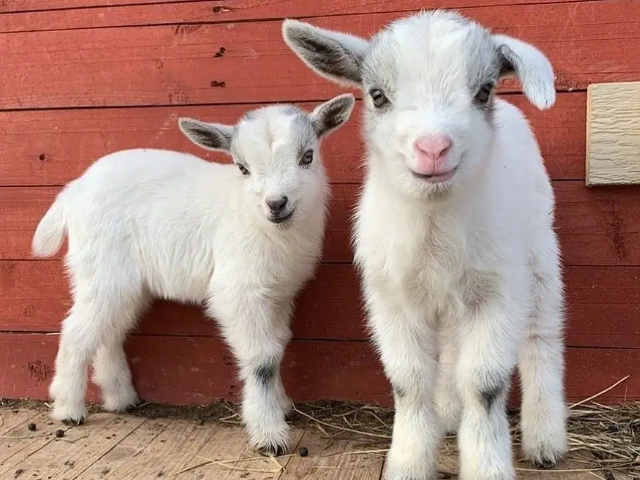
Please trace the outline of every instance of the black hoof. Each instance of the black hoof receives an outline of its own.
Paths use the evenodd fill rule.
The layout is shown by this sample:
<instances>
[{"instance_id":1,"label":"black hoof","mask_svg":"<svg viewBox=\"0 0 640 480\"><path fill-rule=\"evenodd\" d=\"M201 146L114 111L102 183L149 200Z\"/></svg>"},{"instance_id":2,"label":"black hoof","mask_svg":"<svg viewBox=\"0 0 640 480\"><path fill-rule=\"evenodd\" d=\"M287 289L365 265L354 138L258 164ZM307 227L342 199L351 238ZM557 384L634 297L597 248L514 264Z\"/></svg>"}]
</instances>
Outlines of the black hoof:
<instances>
[{"instance_id":1,"label":"black hoof","mask_svg":"<svg viewBox=\"0 0 640 480\"><path fill-rule=\"evenodd\" d=\"M286 451L286 447L282 445L277 445L267 444L269 445L259 446L257 450L260 454L266 456L273 456L275 457L284 455Z\"/></svg>"},{"instance_id":2,"label":"black hoof","mask_svg":"<svg viewBox=\"0 0 640 480\"><path fill-rule=\"evenodd\" d=\"M533 466L539 469L545 470L554 468L558 464L558 460L554 458L544 457L540 458L536 458L531 460Z\"/></svg>"},{"instance_id":3,"label":"black hoof","mask_svg":"<svg viewBox=\"0 0 640 480\"><path fill-rule=\"evenodd\" d=\"M62 424L69 426L78 426L84 424L86 420L84 416L81 417L76 419L70 418L72 419L66 419L62 420Z\"/></svg>"},{"instance_id":4,"label":"black hoof","mask_svg":"<svg viewBox=\"0 0 640 480\"><path fill-rule=\"evenodd\" d=\"M137 401L129 404L119 408L115 411L115 413L122 414L128 413L140 407L143 403L143 402L139 400Z\"/></svg>"}]
</instances>

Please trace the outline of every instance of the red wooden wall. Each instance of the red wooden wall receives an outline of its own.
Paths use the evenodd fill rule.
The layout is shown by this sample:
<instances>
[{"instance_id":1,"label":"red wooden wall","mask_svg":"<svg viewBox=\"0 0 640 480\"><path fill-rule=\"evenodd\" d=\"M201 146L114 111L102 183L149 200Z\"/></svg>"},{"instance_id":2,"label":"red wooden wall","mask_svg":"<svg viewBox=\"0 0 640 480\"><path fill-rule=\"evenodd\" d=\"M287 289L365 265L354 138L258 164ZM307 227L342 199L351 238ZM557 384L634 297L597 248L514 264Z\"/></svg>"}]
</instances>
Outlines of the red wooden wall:
<instances>
[{"instance_id":1,"label":"red wooden wall","mask_svg":"<svg viewBox=\"0 0 640 480\"><path fill-rule=\"evenodd\" d=\"M309 107L341 91L312 73L287 49L280 36L282 17L299 17L322 26L370 34L390 20L424 7L454 7L496 29L535 43L549 55L557 71L558 100L555 108L541 113L527 104L515 82L504 82L503 95L526 111L540 140L558 198L558 228L563 248L569 304L567 387L570 399L580 400L630 374L630 379L600 399L609 402L640 397L640 188L585 188L585 93L588 83L639 80L640 76L640 0L561 1L551 0L259 0L198 1L178 0L6 0L0 3L0 57L2 64L0 96L0 396L45 398L58 340L59 323L70 303L60 259L34 261L29 254L31 237L37 223L61 185L80 174L95 158L114 150L140 146L181 149L207 156L178 133L177 116L189 115L212 121L235 121L243 111L265 102L292 101ZM328 140L324 150L335 192L324 258L317 277L301 296L295 320L295 336L284 362L285 383L296 400L341 399L389 404L388 385L364 331L358 287L352 268L348 239L349 217L361 175L359 165L358 111L348 125ZM138 389L144 399L179 404L209 402L220 397L236 399L239 388L232 361L213 325L203 319L197 309L161 303L145 318L127 346ZM211 153L206 158L227 161Z\"/></svg>"}]
</instances>

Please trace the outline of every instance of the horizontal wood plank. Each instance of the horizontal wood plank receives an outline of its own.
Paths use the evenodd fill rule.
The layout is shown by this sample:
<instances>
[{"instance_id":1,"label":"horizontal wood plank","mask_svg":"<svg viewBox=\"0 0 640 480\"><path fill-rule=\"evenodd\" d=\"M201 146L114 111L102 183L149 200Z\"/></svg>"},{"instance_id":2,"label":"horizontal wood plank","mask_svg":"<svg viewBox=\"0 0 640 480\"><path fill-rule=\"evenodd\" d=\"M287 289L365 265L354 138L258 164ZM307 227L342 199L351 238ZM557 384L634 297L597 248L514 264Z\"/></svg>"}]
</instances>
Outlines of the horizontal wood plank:
<instances>
[{"instance_id":1,"label":"horizontal wood plank","mask_svg":"<svg viewBox=\"0 0 640 480\"><path fill-rule=\"evenodd\" d=\"M5 187L0 189L0 259L26 259L31 258L31 240L36 227L40 219L50 206L61 187ZM332 201L329 220L327 225L324 246L324 257L327 261L336 262L351 262L351 253L349 247L349 224L352 208L356 193L356 186L352 184L338 184L332 186ZM60 258L65 253L63 248L55 258Z\"/></svg>"},{"instance_id":2,"label":"horizontal wood plank","mask_svg":"<svg viewBox=\"0 0 640 480\"><path fill-rule=\"evenodd\" d=\"M178 117L189 116L208 121L235 123L244 112L259 107L259 104L246 105L196 107L192 106L176 107L0 112L0 151L12 153L0 156L0 186L35 185L62 185L80 175L93 161L106 154L118 150L142 147L171 149L188 152L210 160L228 162L228 156L209 152L192 144L178 129ZM586 95L582 93L565 93L559 95L556 105L552 109L542 112L531 106L522 94L504 95L505 99L522 108L529 119L539 140L545 161L552 178L582 180L585 176L585 107ZM361 140L360 130L362 105L359 101L350 121L326 139L323 146L323 156L331 181L342 183L358 182L362 180L361 158L364 151ZM301 107L310 111L319 103L301 103Z\"/></svg>"},{"instance_id":3,"label":"horizontal wood plank","mask_svg":"<svg viewBox=\"0 0 640 480\"><path fill-rule=\"evenodd\" d=\"M640 348L640 292L639 287L640 267L567 267L564 272L568 302L567 345L579 347L603 347ZM24 331L57 332L61 321L71 305L67 283L64 277L61 262L51 261L29 262L6 262L0 262L0 331ZM308 284L298 299L293 322L294 337L299 339L367 340L358 278L351 265L342 264L330 265L320 265L315 279ZM208 336L217 335L217 330L213 323L203 317L201 309L168 302L159 302L143 317L136 334Z\"/></svg>"},{"instance_id":4,"label":"horizontal wood plank","mask_svg":"<svg viewBox=\"0 0 640 480\"><path fill-rule=\"evenodd\" d=\"M292 0L233 0L227 1L149 0L83 0L81 8L77 8L77 0L21 0L0 4L0 12L26 12L21 14L5 16L0 23L0 32L15 32L87 28L194 23L212 23L283 18L293 18L393 12L408 12L431 8L461 8L530 4L554 3L555 0L403 0L389 2L381 2L377 0L346 1L342 0L326 0L319 2ZM582 0L564 0L568 2L576 2Z\"/></svg>"},{"instance_id":5,"label":"horizontal wood plank","mask_svg":"<svg viewBox=\"0 0 640 480\"><path fill-rule=\"evenodd\" d=\"M93 29L3 34L0 51L3 61L3 81L0 85L0 109L40 109L52 107L157 105L318 100L341 92L337 86L313 73L287 47L281 37L281 21L274 21L195 25ZM634 80L640 75L638 32L640 24L635 0L613 0L604 2L566 3L480 8L464 12L500 32L505 32L534 43L548 54L557 72L556 86L560 90L584 89L589 83ZM400 14L385 13L316 18L313 24L365 35L372 34ZM507 80L502 91L519 91L521 87L513 80ZM274 82L271 73L277 64L278 81ZM616 28L598 28L597 25L616 25Z\"/></svg>"},{"instance_id":6,"label":"horizontal wood plank","mask_svg":"<svg viewBox=\"0 0 640 480\"><path fill-rule=\"evenodd\" d=\"M640 224L633 219L640 218L640 188L629 187L621 190L614 187L604 187L590 190L580 181L555 181L554 185L557 201L557 230L560 238L564 264L573 266L580 265L640 265ZM53 200L60 187L1 187L0 192L0 260L19 260L30 259L31 240L37 224ZM333 192L323 258L325 262L351 262L352 254L349 238L351 234L351 217L359 188L358 184L333 184Z\"/></svg>"},{"instance_id":7,"label":"horizontal wood plank","mask_svg":"<svg viewBox=\"0 0 640 480\"><path fill-rule=\"evenodd\" d=\"M236 377L235 368L224 345L217 338L157 337L139 336L131 338L127 348L136 386L142 398L149 401L174 404L208 404L219 398L237 401L241 386ZM315 401L327 399L391 405L391 399L388 383L372 347L366 342L293 341L287 350L283 364L283 379L289 395L296 401ZM3 373L3 381L0 385L0 397L45 399L53 373L53 366L58 340L58 336L39 334L4 334L0 335L0 368ZM635 372L640 361L640 349L596 349L574 348L567 351L567 373L566 382L569 401L581 400L603 390L622 378ZM605 404L640 398L640 376L632 374L628 381L597 399ZM93 387L89 395L92 401L99 400ZM175 387L179 378L179 388Z\"/></svg>"},{"instance_id":8,"label":"horizontal wood plank","mask_svg":"<svg viewBox=\"0 0 640 480\"><path fill-rule=\"evenodd\" d=\"M640 183L640 82L628 82L590 85L588 91L587 150L587 174L586 183L591 186L602 185L636 185Z\"/></svg>"}]
</instances>

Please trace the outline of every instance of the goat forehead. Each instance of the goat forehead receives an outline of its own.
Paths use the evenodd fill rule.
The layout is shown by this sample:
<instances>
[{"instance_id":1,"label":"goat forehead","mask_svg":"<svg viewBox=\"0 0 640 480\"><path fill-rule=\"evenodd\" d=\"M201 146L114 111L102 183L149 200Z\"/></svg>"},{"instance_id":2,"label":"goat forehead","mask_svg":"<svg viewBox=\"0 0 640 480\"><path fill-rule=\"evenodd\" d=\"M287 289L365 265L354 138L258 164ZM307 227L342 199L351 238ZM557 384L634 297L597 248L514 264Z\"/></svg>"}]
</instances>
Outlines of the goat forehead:
<instances>
[{"instance_id":1,"label":"goat forehead","mask_svg":"<svg viewBox=\"0 0 640 480\"><path fill-rule=\"evenodd\" d=\"M312 147L316 137L311 122L305 113L293 107L284 106L276 108L264 109L259 115L255 114L246 117L239 125L238 134L240 155L247 157L251 155L251 160L264 162L265 164L287 162L292 155L297 155L301 149Z\"/></svg>"},{"instance_id":2,"label":"goat forehead","mask_svg":"<svg viewBox=\"0 0 640 480\"><path fill-rule=\"evenodd\" d=\"M365 61L365 79L374 84L382 84L390 89L410 92L416 88L456 89L468 84L472 86L494 76L497 69L495 62L496 53L487 31L482 27L458 15L446 11L427 14L421 14L397 21L381 32L375 37L370 51Z\"/></svg>"}]
</instances>

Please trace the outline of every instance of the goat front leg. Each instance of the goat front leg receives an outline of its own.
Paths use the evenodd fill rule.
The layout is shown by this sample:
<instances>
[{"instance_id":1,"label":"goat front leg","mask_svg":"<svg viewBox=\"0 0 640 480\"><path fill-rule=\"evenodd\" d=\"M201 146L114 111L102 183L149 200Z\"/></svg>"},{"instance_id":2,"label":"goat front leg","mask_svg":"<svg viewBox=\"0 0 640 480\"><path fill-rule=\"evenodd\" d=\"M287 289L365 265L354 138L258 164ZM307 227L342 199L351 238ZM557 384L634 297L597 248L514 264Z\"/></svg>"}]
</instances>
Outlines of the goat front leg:
<instances>
[{"instance_id":1,"label":"goat front leg","mask_svg":"<svg viewBox=\"0 0 640 480\"><path fill-rule=\"evenodd\" d=\"M462 480L512 480L515 476L506 404L512 374L517 364L518 346L524 330L519 324L519 319L510 317L499 305L485 305L477 309L469 318L465 318L460 328L460 355L457 367L457 376L463 401L463 411L458 436L460 452L460 476Z\"/></svg>"},{"instance_id":2,"label":"goat front leg","mask_svg":"<svg viewBox=\"0 0 640 480\"><path fill-rule=\"evenodd\" d=\"M264 455L282 456L288 450L289 434L289 427L286 422L286 416L292 408L291 402L286 395L280 374L280 366L284 351L291 338L289 323L292 307L290 302L283 304L274 304L257 296L253 297L245 291L226 295L224 289L220 289L214 293L215 300L210 303L209 314L217 319L221 326L223 334L238 362L240 378L243 382L242 418L247 430L251 445Z\"/></svg>"},{"instance_id":3,"label":"goat front leg","mask_svg":"<svg viewBox=\"0 0 640 480\"><path fill-rule=\"evenodd\" d=\"M440 326L439 338L438 342L439 348L438 373L437 386L435 394L437 410L444 430L447 434L452 435L457 432L461 416L462 407L462 403L456 379L456 370L458 355L457 337L455 333L455 325L446 323Z\"/></svg>"},{"instance_id":4,"label":"goat front leg","mask_svg":"<svg viewBox=\"0 0 640 480\"><path fill-rule=\"evenodd\" d=\"M395 403L395 416L391 447L387 458L385 476L387 480L431 480L436 477L437 452L442 436L439 420L435 410L433 396L431 391L436 376L436 337L432 327L419 315L407 314L400 305L392 305L381 299L374 299L369 302L369 323L384 366L385 372L393 387Z\"/></svg>"}]
</instances>

